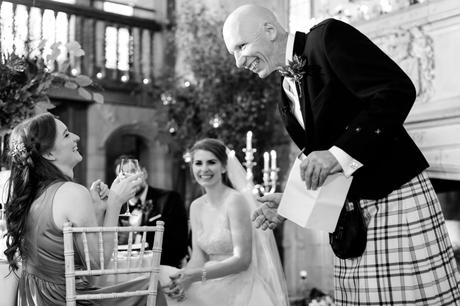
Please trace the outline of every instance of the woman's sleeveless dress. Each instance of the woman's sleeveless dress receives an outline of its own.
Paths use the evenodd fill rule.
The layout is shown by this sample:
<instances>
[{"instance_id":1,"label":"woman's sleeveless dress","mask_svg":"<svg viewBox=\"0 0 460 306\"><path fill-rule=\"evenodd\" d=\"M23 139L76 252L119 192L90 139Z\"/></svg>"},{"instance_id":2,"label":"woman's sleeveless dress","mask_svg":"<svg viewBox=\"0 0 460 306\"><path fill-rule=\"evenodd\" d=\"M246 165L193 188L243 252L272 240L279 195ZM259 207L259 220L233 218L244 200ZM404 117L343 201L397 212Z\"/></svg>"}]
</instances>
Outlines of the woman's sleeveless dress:
<instances>
[{"instance_id":1,"label":"woman's sleeveless dress","mask_svg":"<svg viewBox=\"0 0 460 306\"><path fill-rule=\"evenodd\" d=\"M40 197L35 200L31 207L26 225L25 244L27 256L23 260L22 265L23 269L18 288L18 305L41 305L46 306L65 305L65 268L63 234L62 230L58 228L53 219L52 213L53 209L53 199L56 192L64 182L60 182L49 186ZM140 290L148 288L148 278L142 278L108 287L102 288L94 287L90 278L76 280L77 293L102 293L130 291L136 289ZM78 305L146 305L146 297L132 297L123 299L113 299L94 301L77 301ZM75 244L76 252L75 267L81 266L80 252Z\"/></svg>"},{"instance_id":2,"label":"woman's sleeveless dress","mask_svg":"<svg viewBox=\"0 0 460 306\"><path fill-rule=\"evenodd\" d=\"M247 270L220 278L207 280L204 282L195 282L185 291L186 299L180 302L167 298L168 306L239 306L276 306L283 305L280 301L281 297L275 296L270 288L258 273L252 263ZM221 213L216 219L211 227L196 229L197 241L199 246L209 257L209 261L220 261L233 256L233 244L228 219L225 213Z\"/></svg>"}]
</instances>

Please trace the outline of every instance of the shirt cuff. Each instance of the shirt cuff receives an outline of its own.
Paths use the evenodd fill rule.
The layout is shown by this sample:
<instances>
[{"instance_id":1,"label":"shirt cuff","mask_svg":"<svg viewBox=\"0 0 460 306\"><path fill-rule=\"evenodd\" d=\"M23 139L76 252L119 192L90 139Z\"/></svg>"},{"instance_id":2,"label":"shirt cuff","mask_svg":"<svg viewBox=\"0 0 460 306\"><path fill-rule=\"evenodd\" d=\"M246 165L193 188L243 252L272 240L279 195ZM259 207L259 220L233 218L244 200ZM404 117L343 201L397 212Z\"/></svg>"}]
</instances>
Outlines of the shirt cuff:
<instances>
[{"instance_id":1,"label":"shirt cuff","mask_svg":"<svg viewBox=\"0 0 460 306\"><path fill-rule=\"evenodd\" d=\"M346 177L350 177L356 170L363 166L363 164L353 158L337 146L334 146L329 149L329 151L336 159L341 166L344 174Z\"/></svg>"}]
</instances>

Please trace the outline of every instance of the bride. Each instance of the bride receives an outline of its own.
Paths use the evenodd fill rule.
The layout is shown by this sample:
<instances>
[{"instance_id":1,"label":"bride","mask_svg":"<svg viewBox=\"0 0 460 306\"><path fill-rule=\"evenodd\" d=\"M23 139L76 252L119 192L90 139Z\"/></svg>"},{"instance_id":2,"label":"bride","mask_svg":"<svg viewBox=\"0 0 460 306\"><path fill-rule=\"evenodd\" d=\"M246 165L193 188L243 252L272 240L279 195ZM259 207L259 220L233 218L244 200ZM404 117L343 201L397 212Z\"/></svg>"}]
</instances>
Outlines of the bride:
<instances>
[{"instance_id":1,"label":"bride","mask_svg":"<svg viewBox=\"0 0 460 306\"><path fill-rule=\"evenodd\" d=\"M232 152L228 154L225 145L219 140L207 138L199 141L192 147L192 168L195 179L205 189L205 194L191 203L190 212L193 251L190 260L184 269L178 270L169 277L171 281L164 287L169 296L168 305L177 305L204 306L208 305L249 306L263 305L280 306L289 305L285 280L272 232L256 231L251 224L250 216L256 205L252 195L252 185L248 183L245 177L245 171Z\"/></svg>"}]
</instances>

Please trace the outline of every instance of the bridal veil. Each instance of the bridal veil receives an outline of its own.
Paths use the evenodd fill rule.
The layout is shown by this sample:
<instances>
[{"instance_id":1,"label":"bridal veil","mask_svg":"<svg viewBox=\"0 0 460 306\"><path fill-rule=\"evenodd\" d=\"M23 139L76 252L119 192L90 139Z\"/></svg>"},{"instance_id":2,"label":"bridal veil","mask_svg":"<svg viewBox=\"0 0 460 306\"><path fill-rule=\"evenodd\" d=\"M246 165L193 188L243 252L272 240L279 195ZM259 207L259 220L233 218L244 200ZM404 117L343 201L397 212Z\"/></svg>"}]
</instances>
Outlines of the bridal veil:
<instances>
[{"instance_id":1,"label":"bridal veil","mask_svg":"<svg viewBox=\"0 0 460 306\"><path fill-rule=\"evenodd\" d=\"M274 298L278 300L276 305L284 306L289 305L286 282L277 248L273 234L270 230L265 231L257 229L253 226L252 228L253 242L253 256L252 265L264 282L269 288L268 292L272 293ZM227 149L228 160L227 165L227 173L230 181L234 188L244 195L247 203L250 207L251 214L256 209L258 205L253 192L255 186L246 177L246 171L236 157L235 152Z\"/></svg>"}]
</instances>

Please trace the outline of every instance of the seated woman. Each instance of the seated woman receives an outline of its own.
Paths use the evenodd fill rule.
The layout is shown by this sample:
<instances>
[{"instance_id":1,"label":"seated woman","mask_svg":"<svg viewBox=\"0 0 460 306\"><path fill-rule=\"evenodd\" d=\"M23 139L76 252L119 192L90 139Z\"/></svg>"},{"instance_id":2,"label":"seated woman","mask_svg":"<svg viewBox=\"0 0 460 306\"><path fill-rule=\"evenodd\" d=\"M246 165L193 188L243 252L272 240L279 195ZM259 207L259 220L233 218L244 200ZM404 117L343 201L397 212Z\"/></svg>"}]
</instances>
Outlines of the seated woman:
<instances>
[{"instance_id":1,"label":"seated woman","mask_svg":"<svg viewBox=\"0 0 460 306\"><path fill-rule=\"evenodd\" d=\"M116 226L121 205L134 195L141 182L140 175L134 175L122 180L116 178L109 192L106 186L99 181L94 182L90 192L83 186L73 182L73 169L82 159L77 146L79 137L67 130L65 124L50 114L41 114L25 121L14 128L10 137L11 175L9 183L9 193L6 206L7 232L7 248L5 252L12 270L18 270L18 260L22 259L22 274L19 281L18 296L18 305L64 305L66 292L65 283L65 267L62 225L68 220L78 227L109 226ZM109 288L99 288L93 285L93 278L80 278L76 281L77 293L121 292L125 290L148 288L148 279L144 278L116 285ZM131 305L146 304L138 297L121 300L85 301L77 301L79 305L103 304L112 305ZM114 248L113 235L104 235L104 262L109 262ZM75 240L76 258L76 266L82 266L83 251L80 237ZM97 250L97 236L88 234L89 251ZM96 254L90 254L92 263L97 267L99 263ZM160 293L158 306L164 304L164 297Z\"/></svg>"},{"instance_id":2,"label":"seated woman","mask_svg":"<svg viewBox=\"0 0 460 306\"><path fill-rule=\"evenodd\" d=\"M283 306L288 305L286 285L275 243L271 232L255 231L252 226L250 216L255 207L255 203L252 197L252 185L247 183L244 170L233 155L227 156L226 145L215 139L203 139L195 144L192 149L192 168L194 177L206 193L191 204L190 211L193 250L190 260L184 269L170 276L172 280L165 290L173 299L168 299L168 305L209 306L213 305L226 306Z\"/></svg>"}]
</instances>

